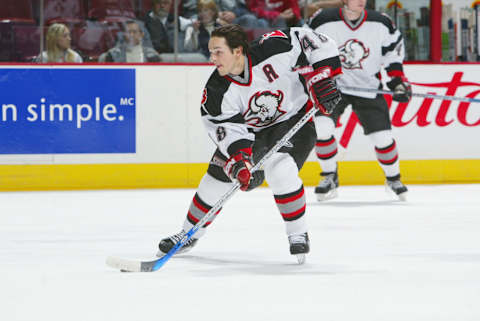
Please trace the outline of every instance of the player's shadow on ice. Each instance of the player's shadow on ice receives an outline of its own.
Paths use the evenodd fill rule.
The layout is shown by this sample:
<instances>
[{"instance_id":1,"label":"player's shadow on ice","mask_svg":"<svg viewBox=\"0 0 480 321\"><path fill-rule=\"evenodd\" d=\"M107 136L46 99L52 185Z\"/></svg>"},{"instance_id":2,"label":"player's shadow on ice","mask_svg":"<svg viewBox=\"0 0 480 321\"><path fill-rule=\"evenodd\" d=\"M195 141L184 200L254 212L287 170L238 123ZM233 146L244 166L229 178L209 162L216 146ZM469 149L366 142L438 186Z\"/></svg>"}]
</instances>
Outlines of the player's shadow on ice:
<instances>
[{"instance_id":1,"label":"player's shadow on ice","mask_svg":"<svg viewBox=\"0 0 480 321\"><path fill-rule=\"evenodd\" d=\"M218 257L214 257L203 255L183 255L173 258L176 260L188 261L195 264L196 268L191 271L201 276L222 276L236 274L276 275L326 275L349 274L375 274L381 272L370 270L350 270L344 266L328 264L310 264L307 256L307 262L302 265L297 264L292 256L290 263L287 261L262 261L261 258L254 260L245 259L219 258L225 254L219 254ZM201 265L208 266L208 269L201 268Z\"/></svg>"},{"instance_id":2,"label":"player's shadow on ice","mask_svg":"<svg viewBox=\"0 0 480 321\"><path fill-rule=\"evenodd\" d=\"M345 208L362 207L381 206L379 207L388 206L409 206L408 202L397 200L370 201L347 201L329 200L331 201L315 202L307 202L307 206L310 206L314 207L318 206L325 207L338 207Z\"/></svg>"}]
</instances>

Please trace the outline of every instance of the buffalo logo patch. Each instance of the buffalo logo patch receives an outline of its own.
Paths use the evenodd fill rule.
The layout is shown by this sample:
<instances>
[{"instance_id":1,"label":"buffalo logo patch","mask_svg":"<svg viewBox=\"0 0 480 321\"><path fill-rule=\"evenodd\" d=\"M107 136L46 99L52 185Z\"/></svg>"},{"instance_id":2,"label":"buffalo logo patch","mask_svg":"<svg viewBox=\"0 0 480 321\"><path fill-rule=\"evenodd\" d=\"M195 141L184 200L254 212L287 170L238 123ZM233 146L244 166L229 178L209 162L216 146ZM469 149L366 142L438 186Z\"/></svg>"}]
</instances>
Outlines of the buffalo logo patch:
<instances>
[{"instance_id":1,"label":"buffalo logo patch","mask_svg":"<svg viewBox=\"0 0 480 321\"><path fill-rule=\"evenodd\" d=\"M273 123L286 112L280 109L284 98L284 93L278 89L276 93L269 91L256 92L249 100L249 104L248 109L244 114L245 122L249 125L256 127L262 127L267 126Z\"/></svg>"},{"instance_id":2,"label":"buffalo logo patch","mask_svg":"<svg viewBox=\"0 0 480 321\"><path fill-rule=\"evenodd\" d=\"M350 39L343 45L339 49L340 57L342 65L345 69L362 69L362 61L369 56L369 49L360 41L356 39Z\"/></svg>"}]
</instances>

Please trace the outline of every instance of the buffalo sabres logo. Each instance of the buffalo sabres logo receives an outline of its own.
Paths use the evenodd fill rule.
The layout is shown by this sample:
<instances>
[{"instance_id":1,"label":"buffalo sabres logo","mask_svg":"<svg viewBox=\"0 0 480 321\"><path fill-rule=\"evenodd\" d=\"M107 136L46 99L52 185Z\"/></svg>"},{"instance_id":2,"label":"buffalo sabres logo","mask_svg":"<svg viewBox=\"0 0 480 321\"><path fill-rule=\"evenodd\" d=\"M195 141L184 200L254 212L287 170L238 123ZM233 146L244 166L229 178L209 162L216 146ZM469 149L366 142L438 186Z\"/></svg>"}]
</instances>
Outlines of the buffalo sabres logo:
<instances>
[{"instance_id":1,"label":"buffalo sabres logo","mask_svg":"<svg viewBox=\"0 0 480 321\"><path fill-rule=\"evenodd\" d=\"M342 65L345 69L362 69L361 62L369 56L369 49L365 47L363 43L355 39L350 39L343 45L339 49L340 57Z\"/></svg>"},{"instance_id":2,"label":"buffalo sabres logo","mask_svg":"<svg viewBox=\"0 0 480 321\"><path fill-rule=\"evenodd\" d=\"M280 109L284 96L282 91L278 90L276 94L269 91L257 92L250 98L249 102L249 106L248 110L244 114L244 118L247 124L257 127L267 126L271 124L280 117L287 112Z\"/></svg>"}]
</instances>

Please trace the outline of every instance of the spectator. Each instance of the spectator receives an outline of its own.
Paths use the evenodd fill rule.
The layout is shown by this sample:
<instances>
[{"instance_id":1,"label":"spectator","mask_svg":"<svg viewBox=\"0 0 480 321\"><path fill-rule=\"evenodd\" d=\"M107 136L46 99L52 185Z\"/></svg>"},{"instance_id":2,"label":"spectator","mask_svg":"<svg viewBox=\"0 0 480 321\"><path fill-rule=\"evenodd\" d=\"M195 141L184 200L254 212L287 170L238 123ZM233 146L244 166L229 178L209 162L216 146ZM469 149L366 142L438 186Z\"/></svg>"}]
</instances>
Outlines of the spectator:
<instances>
[{"instance_id":1,"label":"spectator","mask_svg":"<svg viewBox=\"0 0 480 321\"><path fill-rule=\"evenodd\" d=\"M197 20L198 8L197 6L198 4L197 0L180 0L180 7L179 16L181 13L182 17L184 17L191 20Z\"/></svg>"},{"instance_id":2,"label":"spectator","mask_svg":"<svg viewBox=\"0 0 480 321\"><path fill-rule=\"evenodd\" d=\"M306 2L307 6L306 13L306 17L304 18L309 18L316 12L321 9L328 8L338 8L343 7L343 0L312 0L314 1L308 0L300 0L299 3L300 9L301 7L301 12L304 12L305 8L304 7Z\"/></svg>"},{"instance_id":3,"label":"spectator","mask_svg":"<svg viewBox=\"0 0 480 321\"><path fill-rule=\"evenodd\" d=\"M128 20L126 24L125 41L110 49L99 57L99 62L125 62L132 63L155 62L160 62L161 60L160 55L152 48L143 44L144 33L138 23L133 20Z\"/></svg>"},{"instance_id":4,"label":"spectator","mask_svg":"<svg viewBox=\"0 0 480 321\"><path fill-rule=\"evenodd\" d=\"M301 18L300 10L298 4L298 0L251 0L247 2L249 10L255 14L259 19L263 19L268 21L270 27L279 28L291 27L295 26L300 22Z\"/></svg>"},{"instance_id":5,"label":"spectator","mask_svg":"<svg viewBox=\"0 0 480 321\"><path fill-rule=\"evenodd\" d=\"M190 51L198 51L208 58L210 54L208 48L208 44L211 32L216 28L222 26L217 22L218 16L218 9L214 0L199 0L197 5L198 11L198 16L199 20L195 21L192 25L187 28L185 38L185 50Z\"/></svg>"},{"instance_id":6,"label":"spectator","mask_svg":"<svg viewBox=\"0 0 480 321\"><path fill-rule=\"evenodd\" d=\"M37 62L49 62L60 63L64 62L77 63L82 63L83 60L79 54L70 48L71 46L71 39L70 32L67 26L59 23L56 23L51 25L48 29L46 39L46 50L39 54L35 60Z\"/></svg>"},{"instance_id":7,"label":"spectator","mask_svg":"<svg viewBox=\"0 0 480 321\"><path fill-rule=\"evenodd\" d=\"M169 53L173 52L174 34L174 17L171 11L173 0L153 0L153 9L146 14L145 21L146 27L150 35L153 46L156 51L160 53ZM179 51L183 51L183 45L185 38L185 31L188 26L192 24L192 21L183 17L179 16L178 26L179 34L178 32L179 37L178 41L179 47Z\"/></svg>"},{"instance_id":8,"label":"spectator","mask_svg":"<svg viewBox=\"0 0 480 321\"><path fill-rule=\"evenodd\" d=\"M219 9L219 14L218 21L220 25L230 24L234 23L249 29L258 28L266 29L269 25L267 20L263 19L259 19L251 12L249 10L246 5L245 0L217 0L217 5Z\"/></svg>"}]
</instances>

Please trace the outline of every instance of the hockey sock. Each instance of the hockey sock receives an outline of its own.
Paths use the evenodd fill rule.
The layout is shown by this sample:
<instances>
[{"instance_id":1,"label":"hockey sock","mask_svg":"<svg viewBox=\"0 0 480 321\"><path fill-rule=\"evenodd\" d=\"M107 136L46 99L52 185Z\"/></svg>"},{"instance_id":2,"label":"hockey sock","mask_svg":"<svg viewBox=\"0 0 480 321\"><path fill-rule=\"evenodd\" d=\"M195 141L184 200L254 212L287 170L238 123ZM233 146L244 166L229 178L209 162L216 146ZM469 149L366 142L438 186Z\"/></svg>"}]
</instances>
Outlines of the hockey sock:
<instances>
[{"instance_id":1,"label":"hockey sock","mask_svg":"<svg viewBox=\"0 0 480 321\"><path fill-rule=\"evenodd\" d=\"M183 226L183 230L186 232L189 230L201 220L217 202L221 196L225 194L231 187L232 183L223 182L216 179L207 173L205 174L200 183L196 193L193 198L188 211L186 219ZM195 238L200 238L205 232L205 228L212 223L220 211L220 209L212 218L211 220L204 224L204 226L198 230L194 237Z\"/></svg>"},{"instance_id":2,"label":"hockey sock","mask_svg":"<svg viewBox=\"0 0 480 321\"><path fill-rule=\"evenodd\" d=\"M384 172L386 177L393 177L400 174L399 163L399 157L397 148L396 143L391 134L391 130L385 130L368 135L372 140L375 146L376 155L380 165Z\"/></svg>"},{"instance_id":3,"label":"hockey sock","mask_svg":"<svg viewBox=\"0 0 480 321\"><path fill-rule=\"evenodd\" d=\"M187 221L191 223L192 225L196 225L209 211L213 206L211 206L207 204L199 197L198 193L196 193L190 205L190 207L187 216ZM212 219L204 224L203 227L204 228L211 224L220 211L220 209L212 218Z\"/></svg>"},{"instance_id":4,"label":"hockey sock","mask_svg":"<svg viewBox=\"0 0 480 321\"><path fill-rule=\"evenodd\" d=\"M398 157L398 149L397 151L395 139L391 144L383 148L375 147L377 158L384 172L386 177L391 177L399 175L400 173Z\"/></svg>"},{"instance_id":5,"label":"hockey sock","mask_svg":"<svg viewBox=\"0 0 480 321\"><path fill-rule=\"evenodd\" d=\"M335 127L335 123L331 118L324 116L319 116L314 118L317 137L315 148L316 155L321 168L323 172L335 172L337 169L337 143L334 136Z\"/></svg>"},{"instance_id":6,"label":"hockey sock","mask_svg":"<svg viewBox=\"0 0 480 321\"><path fill-rule=\"evenodd\" d=\"M301 234L307 232L307 227L305 215L306 201L303 184L299 189L291 193L280 195L274 195L275 201L282 217L285 222L286 230L287 235Z\"/></svg>"},{"instance_id":7,"label":"hockey sock","mask_svg":"<svg viewBox=\"0 0 480 321\"><path fill-rule=\"evenodd\" d=\"M287 235L299 234L307 232L307 228L305 215L306 201L302 181L298 175L298 169L294 160L289 154L283 153L277 153L272 156L271 160L266 163L264 167L266 180L274 195L274 198L280 213L285 223Z\"/></svg>"},{"instance_id":8,"label":"hockey sock","mask_svg":"<svg viewBox=\"0 0 480 321\"><path fill-rule=\"evenodd\" d=\"M400 174L400 167L398 159L398 154L397 145L393 136L391 130L383 130L368 135L374 146L378 161L384 172L386 177L392 177Z\"/></svg>"},{"instance_id":9,"label":"hockey sock","mask_svg":"<svg viewBox=\"0 0 480 321\"><path fill-rule=\"evenodd\" d=\"M337 144L334 136L332 135L329 139L325 140L321 140L317 139L316 143L315 148L316 155L323 172L335 172L337 169L337 164L336 160L337 152Z\"/></svg>"}]
</instances>

